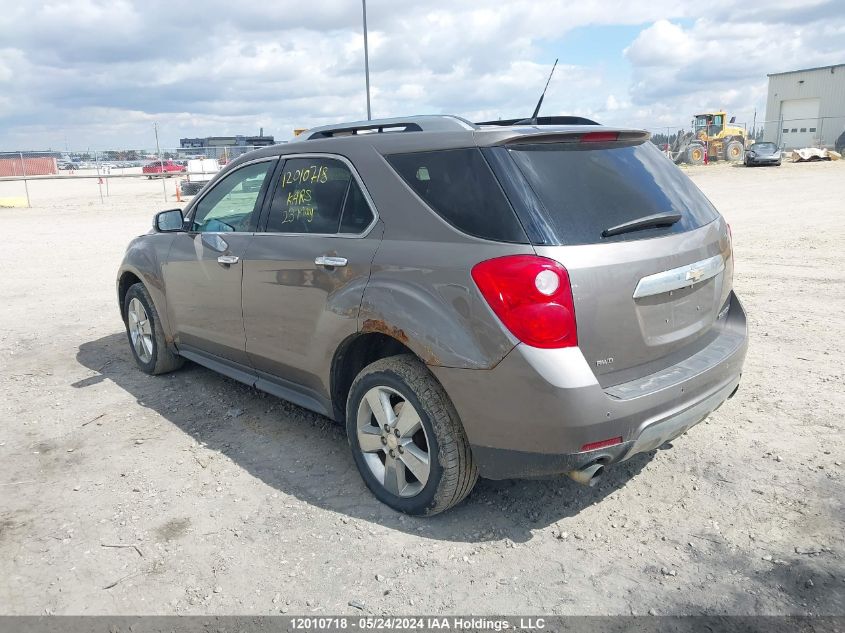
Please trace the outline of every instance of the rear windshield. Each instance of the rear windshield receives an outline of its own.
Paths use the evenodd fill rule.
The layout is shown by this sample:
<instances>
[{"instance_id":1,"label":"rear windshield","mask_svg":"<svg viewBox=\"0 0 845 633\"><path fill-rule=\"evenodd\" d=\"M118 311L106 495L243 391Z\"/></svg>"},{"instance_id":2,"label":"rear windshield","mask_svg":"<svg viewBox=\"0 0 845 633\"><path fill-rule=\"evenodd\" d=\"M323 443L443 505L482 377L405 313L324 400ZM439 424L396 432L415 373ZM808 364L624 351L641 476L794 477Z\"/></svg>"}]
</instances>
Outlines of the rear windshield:
<instances>
[{"instance_id":1,"label":"rear windshield","mask_svg":"<svg viewBox=\"0 0 845 633\"><path fill-rule=\"evenodd\" d=\"M524 225L542 227L539 231L528 230L532 242L539 244L591 244L611 241L636 240L688 231L706 225L718 217L718 212L692 181L650 142L631 145L591 145L571 143L558 143L527 145L506 150L540 202L524 206L531 209L519 213L541 214L541 218L524 219ZM603 238L602 231L647 216L664 213L681 214L681 219L670 227L648 228ZM497 161L499 169L507 161Z\"/></svg>"}]
</instances>

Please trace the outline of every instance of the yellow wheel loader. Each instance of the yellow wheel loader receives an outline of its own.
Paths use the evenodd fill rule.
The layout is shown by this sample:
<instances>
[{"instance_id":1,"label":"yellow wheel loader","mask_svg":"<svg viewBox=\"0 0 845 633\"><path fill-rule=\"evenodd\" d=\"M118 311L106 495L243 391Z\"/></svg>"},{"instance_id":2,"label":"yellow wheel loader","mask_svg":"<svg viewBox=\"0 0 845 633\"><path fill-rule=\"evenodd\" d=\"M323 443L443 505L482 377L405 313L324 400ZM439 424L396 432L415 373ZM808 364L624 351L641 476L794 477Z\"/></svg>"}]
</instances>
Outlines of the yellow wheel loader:
<instances>
[{"instance_id":1,"label":"yellow wheel loader","mask_svg":"<svg viewBox=\"0 0 845 633\"><path fill-rule=\"evenodd\" d=\"M710 161L725 160L733 162L742 160L744 155L746 140L746 133L744 128L734 125L735 117L726 122L727 115L724 111L716 112L697 114L692 122L693 132L679 131L675 141L670 150L672 159L677 163L701 164L705 162L705 154Z\"/></svg>"}]
</instances>

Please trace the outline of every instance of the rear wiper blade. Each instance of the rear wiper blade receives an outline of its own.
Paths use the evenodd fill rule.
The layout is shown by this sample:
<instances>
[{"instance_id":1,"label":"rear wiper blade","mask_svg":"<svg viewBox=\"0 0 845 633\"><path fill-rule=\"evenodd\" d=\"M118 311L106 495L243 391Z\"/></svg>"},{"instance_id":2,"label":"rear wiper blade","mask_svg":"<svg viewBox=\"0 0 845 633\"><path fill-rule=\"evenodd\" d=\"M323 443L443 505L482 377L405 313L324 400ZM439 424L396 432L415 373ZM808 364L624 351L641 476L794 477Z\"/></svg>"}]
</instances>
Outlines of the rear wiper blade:
<instances>
[{"instance_id":1,"label":"rear wiper blade","mask_svg":"<svg viewBox=\"0 0 845 633\"><path fill-rule=\"evenodd\" d=\"M608 237L649 228L662 227L667 227L672 225L681 220L682 215L677 213L662 213L643 217L638 219L627 222L605 229L601 234L602 237Z\"/></svg>"}]
</instances>

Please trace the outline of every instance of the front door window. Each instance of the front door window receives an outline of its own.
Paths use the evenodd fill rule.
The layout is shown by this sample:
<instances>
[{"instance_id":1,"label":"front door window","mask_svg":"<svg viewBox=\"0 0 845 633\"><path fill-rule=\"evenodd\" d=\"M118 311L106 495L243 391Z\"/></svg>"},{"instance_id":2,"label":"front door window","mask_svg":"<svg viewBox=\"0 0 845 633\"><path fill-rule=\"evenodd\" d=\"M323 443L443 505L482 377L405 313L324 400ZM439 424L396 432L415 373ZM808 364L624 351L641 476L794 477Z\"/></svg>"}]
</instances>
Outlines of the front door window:
<instances>
[{"instance_id":1,"label":"front door window","mask_svg":"<svg viewBox=\"0 0 845 633\"><path fill-rule=\"evenodd\" d=\"M245 166L232 172L215 185L198 203L192 222L192 232L246 232L252 230L256 212L256 204L266 179L276 161L265 161Z\"/></svg>"}]
</instances>

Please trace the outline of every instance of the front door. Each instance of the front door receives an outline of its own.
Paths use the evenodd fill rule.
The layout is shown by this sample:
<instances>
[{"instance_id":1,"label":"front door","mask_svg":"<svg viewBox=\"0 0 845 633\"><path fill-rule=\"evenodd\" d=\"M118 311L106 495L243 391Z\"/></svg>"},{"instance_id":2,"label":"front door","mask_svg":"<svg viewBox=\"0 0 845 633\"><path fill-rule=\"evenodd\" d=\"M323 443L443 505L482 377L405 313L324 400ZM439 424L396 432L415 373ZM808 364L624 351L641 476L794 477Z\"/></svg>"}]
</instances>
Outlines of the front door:
<instances>
[{"instance_id":1,"label":"front door","mask_svg":"<svg viewBox=\"0 0 845 633\"><path fill-rule=\"evenodd\" d=\"M248 164L233 171L219 181L197 202L189 213L189 231L176 235L163 270L169 315L178 348L208 354L247 365L241 301L241 289L243 269L242 259L253 237L263 199L277 158Z\"/></svg>"},{"instance_id":2,"label":"front door","mask_svg":"<svg viewBox=\"0 0 845 633\"><path fill-rule=\"evenodd\" d=\"M337 156L289 157L277 174L277 181L271 188L274 192L268 213L247 252L244 265L243 300L247 351L261 383L274 383L297 393L285 393L286 398L318 410L326 404L329 391L328 371L334 352L343 340L357 331L357 316L372 261L381 239L382 229L365 189L349 163ZM272 393L274 384L258 384Z\"/></svg>"}]
</instances>

